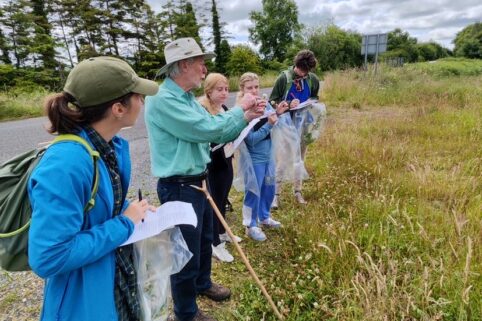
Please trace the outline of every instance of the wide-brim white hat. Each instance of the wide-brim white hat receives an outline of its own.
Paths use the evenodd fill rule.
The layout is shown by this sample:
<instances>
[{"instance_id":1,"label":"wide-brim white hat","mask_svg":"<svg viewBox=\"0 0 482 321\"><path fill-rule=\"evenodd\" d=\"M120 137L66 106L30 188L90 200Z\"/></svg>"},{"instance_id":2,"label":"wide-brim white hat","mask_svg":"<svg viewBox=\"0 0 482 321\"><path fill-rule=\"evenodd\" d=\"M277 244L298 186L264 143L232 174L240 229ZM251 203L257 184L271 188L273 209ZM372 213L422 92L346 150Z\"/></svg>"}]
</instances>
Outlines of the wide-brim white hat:
<instances>
[{"instance_id":1,"label":"wide-brim white hat","mask_svg":"<svg viewBox=\"0 0 482 321\"><path fill-rule=\"evenodd\" d=\"M202 56L206 59L211 59L217 56L212 52L203 52L197 42L192 38L179 38L170 43L165 47L164 52L166 63L163 67L159 70L158 75L162 75L166 72L170 65L178 61L185 59Z\"/></svg>"}]
</instances>

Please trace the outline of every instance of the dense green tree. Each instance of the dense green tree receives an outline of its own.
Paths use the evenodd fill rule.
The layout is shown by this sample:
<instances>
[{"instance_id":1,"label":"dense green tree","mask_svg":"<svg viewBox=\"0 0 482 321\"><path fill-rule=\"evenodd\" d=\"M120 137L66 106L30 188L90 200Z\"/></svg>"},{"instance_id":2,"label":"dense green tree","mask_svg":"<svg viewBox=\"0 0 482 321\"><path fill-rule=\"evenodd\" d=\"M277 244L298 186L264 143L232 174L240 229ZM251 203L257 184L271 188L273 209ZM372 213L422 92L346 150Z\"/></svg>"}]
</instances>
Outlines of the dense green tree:
<instances>
[{"instance_id":1,"label":"dense green tree","mask_svg":"<svg viewBox=\"0 0 482 321\"><path fill-rule=\"evenodd\" d=\"M250 72L260 73L261 69L260 59L256 53L249 47L245 45L237 45L232 48L230 57L226 65L227 73L231 76L236 76L240 75L245 72L252 71Z\"/></svg>"},{"instance_id":2,"label":"dense green tree","mask_svg":"<svg viewBox=\"0 0 482 321\"><path fill-rule=\"evenodd\" d=\"M55 57L56 52L55 51L56 44L54 39L51 34L52 26L48 19L48 13L47 2L43 0L30 0L32 7L32 16L34 27L34 37L30 51L35 55L39 55L42 62L43 67L49 69L54 69L58 66Z\"/></svg>"},{"instance_id":3,"label":"dense green tree","mask_svg":"<svg viewBox=\"0 0 482 321\"><path fill-rule=\"evenodd\" d=\"M9 56L9 53L10 49L8 45L7 40L4 34L2 29L0 27L0 60L5 64L11 64L11 60ZM0 8L0 22L3 17L3 11L1 7Z\"/></svg>"},{"instance_id":4,"label":"dense green tree","mask_svg":"<svg viewBox=\"0 0 482 321\"><path fill-rule=\"evenodd\" d=\"M229 44L227 40L223 39L220 44L219 50L217 54L216 61L216 71L223 74L227 73L226 65L230 58L231 54L231 49Z\"/></svg>"},{"instance_id":5,"label":"dense green tree","mask_svg":"<svg viewBox=\"0 0 482 321\"><path fill-rule=\"evenodd\" d=\"M304 38L306 37L296 37L290 45L288 46L284 62L282 62L286 65L290 65L294 63L293 62L294 58L299 51L307 48L307 39ZM303 28L305 29L300 32L306 36L312 35L315 29L320 29L318 28L314 28L309 29Z\"/></svg>"},{"instance_id":6,"label":"dense green tree","mask_svg":"<svg viewBox=\"0 0 482 321\"><path fill-rule=\"evenodd\" d=\"M68 18L68 13L64 9L64 5L63 0L54 0L50 2L52 13L52 22L53 26L59 30L60 40L56 43L60 47L64 49L67 54L71 69L74 67L74 63L70 48L72 44L76 47L75 44L75 37L69 37L69 27L66 21Z\"/></svg>"},{"instance_id":7,"label":"dense green tree","mask_svg":"<svg viewBox=\"0 0 482 321\"><path fill-rule=\"evenodd\" d=\"M28 12L29 10L27 1L21 0L14 1L10 0L3 7L3 16L0 22L5 28L5 38L8 44L6 46L10 47L15 59L15 64L16 68L24 66L29 55L32 43L31 35L33 30L32 16Z\"/></svg>"},{"instance_id":8,"label":"dense green tree","mask_svg":"<svg viewBox=\"0 0 482 321\"><path fill-rule=\"evenodd\" d=\"M313 51L318 61L319 69L323 71L339 69L360 66L363 60L362 56L360 55L361 45L361 37L359 34L343 30L335 25L330 25L326 27L319 27L311 30L307 40L308 49Z\"/></svg>"},{"instance_id":9,"label":"dense green tree","mask_svg":"<svg viewBox=\"0 0 482 321\"><path fill-rule=\"evenodd\" d=\"M214 49L214 53L219 57L220 52L221 38L221 28L220 21L215 0L212 0L211 12L212 14L212 29ZM219 62L217 57L216 62L216 67L220 66L219 65L218 62Z\"/></svg>"},{"instance_id":10,"label":"dense green tree","mask_svg":"<svg viewBox=\"0 0 482 321\"><path fill-rule=\"evenodd\" d=\"M56 8L56 17L53 22L61 26L64 40L64 44L68 49L73 44L77 58L77 62L86 57L85 53L90 52L97 52L104 48L106 40L102 37L102 30L101 21L99 15L99 9L94 6L91 0L54 0Z\"/></svg>"},{"instance_id":11,"label":"dense green tree","mask_svg":"<svg viewBox=\"0 0 482 321\"><path fill-rule=\"evenodd\" d=\"M300 30L301 26L298 22L298 9L294 0L262 0L263 8L261 12L253 11L250 14L250 18L255 26L249 29L250 35L250 39L256 44L261 44L260 48L260 52L267 60L276 59L279 61L283 61L286 55L287 49L292 42L297 32Z\"/></svg>"},{"instance_id":12,"label":"dense green tree","mask_svg":"<svg viewBox=\"0 0 482 321\"><path fill-rule=\"evenodd\" d=\"M144 4L142 8L142 14L138 20L132 21L137 34L136 41L137 41L136 45L137 49L134 55L134 68L141 76L148 77L152 79L155 77L157 71L164 65L165 61L163 51L167 35L164 32L166 26L160 14L155 14L147 4Z\"/></svg>"},{"instance_id":13,"label":"dense green tree","mask_svg":"<svg viewBox=\"0 0 482 321\"><path fill-rule=\"evenodd\" d=\"M419 58L419 54L417 46L417 39L410 36L408 32L404 32L399 28L397 28L392 31L388 33L388 39L387 50L392 52L389 55L394 56L403 57L406 62L416 62Z\"/></svg>"},{"instance_id":14,"label":"dense green tree","mask_svg":"<svg viewBox=\"0 0 482 321\"><path fill-rule=\"evenodd\" d=\"M482 22L478 22L465 27L462 31L458 32L454 41L455 46L454 51L455 55L469 58L473 58L482 59Z\"/></svg>"},{"instance_id":15,"label":"dense green tree","mask_svg":"<svg viewBox=\"0 0 482 321\"><path fill-rule=\"evenodd\" d=\"M85 54L89 52L98 52L104 48L106 40L102 34L102 23L99 10L90 0L63 0L71 6L73 5L72 10L70 14L72 18L70 21L73 35L77 35L77 44L76 48L79 61L82 60L80 57L81 54L84 60L87 56Z\"/></svg>"},{"instance_id":16,"label":"dense green tree","mask_svg":"<svg viewBox=\"0 0 482 321\"><path fill-rule=\"evenodd\" d=\"M171 41L175 39L174 31L175 29L175 15L176 7L172 0L170 0L163 6L162 7L162 12L160 13L160 17L161 17L165 27L165 31L168 36L169 41Z\"/></svg>"},{"instance_id":17,"label":"dense green tree","mask_svg":"<svg viewBox=\"0 0 482 321\"><path fill-rule=\"evenodd\" d=\"M174 39L185 37L191 37L195 39L202 48L202 43L199 31L200 31L201 25L197 21L195 11L193 6L191 2L187 1L181 1L177 11L175 12L174 17L175 26L174 35Z\"/></svg>"},{"instance_id":18,"label":"dense green tree","mask_svg":"<svg viewBox=\"0 0 482 321\"><path fill-rule=\"evenodd\" d=\"M99 56L101 55L94 47L89 44L85 43L87 44L84 44L79 48L78 57L79 62L86 59L93 57Z\"/></svg>"},{"instance_id":19,"label":"dense green tree","mask_svg":"<svg viewBox=\"0 0 482 321\"><path fill-rule=\"evenodd\" d=\"M126 5L129 1L117 0L98 0L94 1L97 11L98 20L101 27L101 34L105 41L102 42L102 46L98 49L101 51L113 55L120 56L119 41L120 43L124 27L124 22L127 14Z\"/></svg>"},{"instance_id":20,"label":"dense green tree","mask_svg":"<svg viewBox=\"0 0 482 321\"><path fill-rule=\"evenodd\" d=\"M429 42L427 43L421 43L417 44L417 47L419 55L419 60L422 61L430 61L435 60L446 57L449 55L447 49L443 47L439 44L434 42Z\"/></svg>"},{"instance_id":21,"label":"dense green tree","mask_svg":"<svg viewBox=\"0 0 482 321\"><path fill-rule=\"evenodd\" d=\"M222 28L224 24L220 22L220 20L215 0L212 0L211 12L212 16L212 29L214 49L214 53L216 54L215 65L214 71L225 74L226 70L226 64L229 58L230 50L227 40L223 39L223 32Z\"/></svg>"}]
</instances>

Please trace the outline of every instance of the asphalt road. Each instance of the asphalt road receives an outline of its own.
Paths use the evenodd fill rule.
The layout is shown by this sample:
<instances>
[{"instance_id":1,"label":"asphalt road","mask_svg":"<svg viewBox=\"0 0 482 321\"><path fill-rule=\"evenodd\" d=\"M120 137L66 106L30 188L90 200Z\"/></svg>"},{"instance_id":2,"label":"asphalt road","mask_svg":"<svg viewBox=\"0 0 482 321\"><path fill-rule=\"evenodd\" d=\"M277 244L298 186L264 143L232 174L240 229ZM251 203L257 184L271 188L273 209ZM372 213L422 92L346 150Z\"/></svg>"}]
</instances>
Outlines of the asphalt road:
<instances>
[{"instance_id":1,"label":"asphalt road","mask_svg":"<svg viewBox=\"0 0 482 321\"><path fill-rule=\"evenodd\" d=\"M16 155L35 148L52 140L52 136L44 129L48 126L48 121L46 117L41 117L24 120L5 122L0 123L0 164ZM132 168L131 187L136 189L141 188L145 191L147 195L153 193L155 196L156 186L156 179L151 176L150 170L149 147L148 149L147 134L144 119L143 110L134 127L124 129L118 134L127 139L130 144L132 163ZM234 104L236 93L231 93L227 105L232 107ZM261 93L270 94L271 88L261 89Z\"/></svg>"}]
</instances>

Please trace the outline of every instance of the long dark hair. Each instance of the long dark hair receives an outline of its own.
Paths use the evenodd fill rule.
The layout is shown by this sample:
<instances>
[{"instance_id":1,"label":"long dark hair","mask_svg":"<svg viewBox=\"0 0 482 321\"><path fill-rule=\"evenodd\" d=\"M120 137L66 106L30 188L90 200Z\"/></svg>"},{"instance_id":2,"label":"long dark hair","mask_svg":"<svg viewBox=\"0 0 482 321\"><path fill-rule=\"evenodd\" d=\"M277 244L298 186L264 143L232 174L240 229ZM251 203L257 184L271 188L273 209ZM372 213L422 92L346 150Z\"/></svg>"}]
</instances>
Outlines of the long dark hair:
<instances>
[{"instance_id":1,"label":"long dark hair","mask_svg":"<svg viewBox=\"0 0 482 321\"><path fill-rule=\"evenodd\" d=\"M118 102L126 106L129 106L130 99L133 93L130 93L118 98L99 105L86 107L80 107L74 104L75 98L66 92L62 92L47 97L44 106L45 111L51 123L47 131L52 134L74 134L79 132L83 125L92 124L106 117L108 112L112 105Z\"/></svg>"}]
</instances>

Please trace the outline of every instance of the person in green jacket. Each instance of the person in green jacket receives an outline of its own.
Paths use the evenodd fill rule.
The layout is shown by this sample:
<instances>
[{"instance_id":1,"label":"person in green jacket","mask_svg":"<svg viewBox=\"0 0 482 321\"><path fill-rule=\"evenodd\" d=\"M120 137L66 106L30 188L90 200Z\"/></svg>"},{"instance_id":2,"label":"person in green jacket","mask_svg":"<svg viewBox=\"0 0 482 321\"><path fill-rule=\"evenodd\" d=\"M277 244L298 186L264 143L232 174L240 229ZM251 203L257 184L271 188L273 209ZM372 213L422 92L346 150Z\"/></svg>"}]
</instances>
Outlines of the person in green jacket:
<instances>
[{"instance_id":1,"label":"person in green jacket","mask_svg":"<svg viewBox=\"0 0 482 321\"><path fill-rule=\"evenodd\" d=\"M181 232L193 256L181 271L171 276L171 287L174 306L175 321L215 321L215 319L200 311L196 302L196 297L201 294L215 301L227 300L231 293L229 289L211 281L211 266L213 231L213 211L204 194L195 189L192 185L200 187L207 178L207 165L210 161L210 143L223 143L233 141L252 119L263 115L264 106L257 97L249 94L236 106L225 112L214 115L210 114L197 100L191 90L200 87L207 73L205 60L216 57L213 53L203 51L193 38L179 38L167 45L164 50L166 64L158 73L166 77L156 95L147 98L145 117L150 149L151 169L153 176L158 177L157 191L160 202L181 201L191 203L198 219L198 226L179 225Z\"/></svg>"},{"instance_id":2,"label":"person in green jacket","mask_svg":"<svg viewBox=\"0 0 482 321\"><path fill-rule=\"evenodd\" d=\"M295 108L300 104L310 99L319 99L318 94L320 87L319 78L312 72L316 67L317 61L312 51L308 50L300 50L294 58L294 65L282 72L276 81L270 96L270 100L277 104L283 101L287 101L290 105L290 109ZM304 163L307 147L303 132L306 126L313 119L306 109L300 109L302 110L290 111L290 115L294 126L298 132L300 137L300 147L301 159ZM301 193L302 183L301 171L296 171L293 184L295 197L298 203L303 204L307 203L304 199ZM281 182L277 179L276 188L276 194L272 204L272 208L277 208L279 204L279 200L280 186Z\"/></svg>"}]
</instances>

